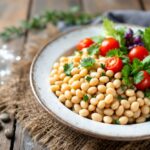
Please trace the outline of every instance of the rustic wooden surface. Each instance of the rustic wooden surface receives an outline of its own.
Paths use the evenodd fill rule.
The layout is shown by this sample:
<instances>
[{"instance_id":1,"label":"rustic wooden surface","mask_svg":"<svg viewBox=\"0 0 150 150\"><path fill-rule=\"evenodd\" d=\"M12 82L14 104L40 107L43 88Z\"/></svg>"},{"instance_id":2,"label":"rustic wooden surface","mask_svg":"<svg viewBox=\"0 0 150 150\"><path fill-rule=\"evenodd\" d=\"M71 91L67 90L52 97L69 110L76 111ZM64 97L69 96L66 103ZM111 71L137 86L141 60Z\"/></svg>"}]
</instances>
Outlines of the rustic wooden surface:
<instances>
[{"instance_id":1,"label":"rustic wooden surface","mask_svg":"<svg viewBox=\"0 0 150 150\"><path fill-rule=\"evenodd\" d=\"M148 0L95 0L12 0L0 0L0 31L5 27L11 25L17 25L20 20L27 20L40 13L47 9L52 10L63 10L67 11L70 7L77 5L80 6L81 10L90 13L99 13L110 10L117 9L128 9L145 10L149 10L150 8L150 1ZM19 124L12 117L12 121L8 126L9 128L14 130L15 134L14 138L11 140L6 139L3 133L1 131L0 136L0 150L46 150L46 148L44 148L37 144L36 142L32 141L30 137L27 132L24 132ZM20 50L19 53L23 56L25 52L22 51L23 47L23 46L27 41L28 43L31 35L32 37L32 33L28 33L26 36L15 41L10 43L13 48ZM20 73L17 78L21 77Z\"/></svg>"}]
</instances>

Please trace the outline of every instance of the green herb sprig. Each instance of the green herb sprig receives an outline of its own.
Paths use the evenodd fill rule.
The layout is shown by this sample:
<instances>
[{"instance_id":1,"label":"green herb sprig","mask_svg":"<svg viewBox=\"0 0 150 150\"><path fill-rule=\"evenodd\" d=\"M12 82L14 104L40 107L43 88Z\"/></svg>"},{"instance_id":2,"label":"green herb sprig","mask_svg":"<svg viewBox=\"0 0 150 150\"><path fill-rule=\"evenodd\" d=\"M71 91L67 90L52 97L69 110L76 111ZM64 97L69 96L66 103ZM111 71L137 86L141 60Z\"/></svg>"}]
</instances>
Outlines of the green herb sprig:
<instances>
[{"instance_id":1,"label":"green herb sprig","mask_svg":"<svg viewBox=\"0 0 150 150\"><path fill-rule=\"evenodd\" d=\"M37 30L41 30L45 28L48 23L51 23L55 25L60 21L62 21L67 25L83 25L88 24L91 20L91 19L95 17L93 14L93 16L91 15L80 11L79 7L73 7L73 8L66 12L62 11L63 12L57 11L47 11L42 14L38 16L33 17L31 20L27 21L22 21L19 26L19 27L12 26L5 28L4 29L1 33L0 31L0 38L4 41L8 41L23 35L28 31Z\"/></svg>"}]
</instances>

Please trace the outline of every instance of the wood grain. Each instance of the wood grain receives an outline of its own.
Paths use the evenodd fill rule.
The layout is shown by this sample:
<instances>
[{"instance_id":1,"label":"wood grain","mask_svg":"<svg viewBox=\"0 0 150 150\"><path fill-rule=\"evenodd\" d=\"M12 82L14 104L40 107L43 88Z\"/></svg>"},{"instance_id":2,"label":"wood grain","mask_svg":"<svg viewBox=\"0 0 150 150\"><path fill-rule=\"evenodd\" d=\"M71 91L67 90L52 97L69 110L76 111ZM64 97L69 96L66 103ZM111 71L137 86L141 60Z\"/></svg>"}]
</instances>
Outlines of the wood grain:
<instances>
[{"instance_id":1,"label":"wood grain","mask_svg":"<svg viewBox=\"0 0 150 150\"><path fill-rule=\"evenodd\" d=\"M82 0L83 2L83 7L86 12L91 13L100 13L106 11L117 9L135 9L140 10L141 8L138 0Z\"/></svg>"},{"instance_id":2,"label":"wood grain","mask_svg":"<svg viewBox=\"0 0 150 150\"><path fill-rule=\"evenodd\" d=\"M150 0L143 0L143 3L145 10L150 10Z\"/></svg>"}]
</instances>

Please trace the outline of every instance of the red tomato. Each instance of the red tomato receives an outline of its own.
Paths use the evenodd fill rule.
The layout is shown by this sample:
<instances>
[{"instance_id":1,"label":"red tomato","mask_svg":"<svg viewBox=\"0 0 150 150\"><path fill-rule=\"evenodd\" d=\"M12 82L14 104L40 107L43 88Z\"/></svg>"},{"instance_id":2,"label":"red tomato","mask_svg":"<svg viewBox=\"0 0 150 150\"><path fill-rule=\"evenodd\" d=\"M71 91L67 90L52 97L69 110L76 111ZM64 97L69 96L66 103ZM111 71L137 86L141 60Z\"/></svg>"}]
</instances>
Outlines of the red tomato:
<instances>
[{"instance_id":1,"label":"red tomato","mask_svg":"<svg viewBox=\"0 0 150 150\"><path fill-rule=\"evenodd\" d=\"M104 40L101 45L100 48L100 53L102 56L106 56L107 52L111 50L119 48L119 43L116 39L112 38L108 38L104 39Z\"/></svg>"},{"instance_id":2,"label":"red tomato","mask_svg":"<svg viewBox=\"0 0 150 150\"><path fill-rule=\"evenodd\" d=\"M106 67L107 70L112 70L114 72L118 72L122 69L123 65L122 60L118 57L110 57L106 59L106 65L105 63Z\"/></svg>"},{"instance_id":3,"label":"red tomato","mask_svg":"<svg viewBox=\"0 0 150 150\"><path fill-rule=\"evenodd\" d=\"M140 83L136 84L136 88L141 90L145 90L145 89L150 87L150 75L145 71L143 71L144 75L143 73L144 77L144 78Z\"/></svg>"},{"instance_id":4,"label":"red tomato","mask_svg":"<svg viewBox=\"0 0 150 150\"><path fill-rule=\"evenodd\" d=\"M141 60L143 60L147 55L148 57L149 53L147 49L145 47L141 46L137 46L132 49L131 50L128 55L132 63L133 59L137 58Z\"/></svg>"},{"instance_id":5,"label":"red tomato","mask_svg":"<svg viewBox=\"0 0 150 150\"><path fill-rule=\"evenodd\" d=\"M84 38L86 39L81 40L76 47L78 51L79 50L83 50L81 49L86 48L93 44L95 42L93 40L89 38Z\"/></svg>"}]
</instances>

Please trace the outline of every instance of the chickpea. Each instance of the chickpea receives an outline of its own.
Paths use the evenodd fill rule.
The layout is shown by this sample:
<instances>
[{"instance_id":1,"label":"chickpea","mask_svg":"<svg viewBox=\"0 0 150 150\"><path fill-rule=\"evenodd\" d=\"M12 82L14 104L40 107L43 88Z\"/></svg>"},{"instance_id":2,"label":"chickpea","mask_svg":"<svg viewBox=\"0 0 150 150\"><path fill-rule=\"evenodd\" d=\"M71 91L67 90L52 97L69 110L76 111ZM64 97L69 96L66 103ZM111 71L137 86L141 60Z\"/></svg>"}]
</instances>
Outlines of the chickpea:
<instances>
[{"instance_id":1,"label":"chickpea","mask_svg":"<svg viewBox=\"0 0 150 150\"><path fill-rule=\"evenodd\" d=\"M142 116L136 119L136 123L142 123L146 121L146 118Z\"/></svg>"},{"instance_id":2,"label":"chickpea","mask_svg":"<svg viewBox=\"0 0 150 150\"><path fill-rule=\"evenodd\" d=\"M54 69L58 69L59 65L59 63L54 63L53 67Z\"/></svg>"},{"instance_id":3,"label":"chickpea","mask_svg":"<svg viewBox=\"0 0 150 150\"><path fill-rule=\"evenodd\" d=\"M59 90L60 88L60 86L58 85L51 85L51 87L50 87L52 92L55 92Z\"/></svg>"},{"instance_id":4,"label":"chickpea","mask_svg":"<svg viewBox=\"0 0 150 150\"><path fill-rule=\"evenodd\" d=\"M90 86L94 86L98 85L99 81L97 78L92 78L90 81Z\"/></svg>"},{"instance_id":5,"label":"chickpea","mask_svg":"<svg viewBox=\"0 0 150 150\"><path fill-rule=\"evenodd\" d=\"M112 77L114 74L114 72L110 70L108 70L107 69L106 74L108 77Z\"/></svg>"},{"instance_id":6,"label":"chickpea","mask_svg":"<svg viewBox=\"0 0 150 150\"><path fill-rule=\"evenodd\" d=\"M65 77L66 76L65 73L61 73L59 77L62 81Z\"/></svg>"},{"instance_id":7,"label":"chickpea","mask_svg":"<svg viewBox=\"0 0 150 150\"><path fill-rule=\"evenodd\" d=\"M83 78L81 78L80 81L81 84L85 82L85 79Z\"/></svg>"},{"instance_id":8,"label":"chickpea","mask_svg":"<svg viewBox=\"0 0 150 150\"><path fill-rule=\"evenodd\" d=\"M115 88L119 88L121 85L121 81L119 79L115 79L113 82L113 84Z\"/></svg>"},{"instance_id":9,"label":"chickpea","mask_svg":"<svg viewBox=\"0 0 150 150\"><path fill-rule=\"evenodd\" d=\"M134 113L130 110L126 110L124 113L124 115L130 118L131 117L133 117Z\"/></svg>"},{"instance_id":10,"label":"chickpea","mask_svg":"<svg viewBox=\"0 0 150 150\"><path fill-rule=\"evenodd\" d=\"M82 77L78 74L76 74L71 78L75 81L76 80L78 80Z\"/></svg>"},{"instance_id":11,"label":"chickpea","mask_svg":"<svg viewBox=\"0 0 150 150\"><path fill-rule=\"evenodd\" d=\"M141 113L141 112L140 108L138 111L134 112L134 116L132 117L136 118L140 117Z\"/></svg>"},{"instance_id":12,"label":"chickpea","mask_svg":"<svg viewBox=\"0 0 150 150\"><path fill-rule=\"evenodd\" d=\"M104 85L98 85L98 91L102 93L105 93L106 91L106 86Z\"/></svg>"},{"instance_id":13,"label":"chickpea","mask_svg":"<svg viewBox=\"0 0 150 150\"><path fill-rule=\"evenodd\" d=\"M99 74L105 73L105 70L101 68L98 68L97 71Z\"/></svg>"},{"instance_id":14,"label":"chickpea","mask_svg":"<svg viewBox=\"0 0 150 150\"><path fill-rule=\"evenodd\" d=\"M64 94L66 98L66 99L70 100L72 98L72 94L71 91L67 90L67 92L66 90Z\"/></svg>"},{"instance_id":15,"label":"chickpea","mask_svg":"<svg viewBox=\"0 0 150 150\"><path fill-rule=\"evenodd\" d=\"M150 99L148 98L144 98L144 101L146 105L150 106Z\"/></svg>"},{"instance_id":16,"label":"chickpea","mask_svg":"<svg viewBox=\"0 0 150 150\"><path fill-rule=\"evenodd\" d=\"M116 96L116 92L114 88L107 88L106 90L106 94L112 94L110 95Z\"/></svg>"},{"instance_id":17,"label":"chickpea","mask_svg":"<svg viewBox=\"0 0 150 150\"><path fill-rule=\"evenodd\" d=\"M105 101L103 100L101 101L99 101L97 106L99 109L103 109L105 106Z\"/></svg>"},{"instance_id":18,"label":"chickpea","mask_svg":"<svg viewBox=\"0 0 150 150\"><path fill-rule=\"evenodd\" d=\"M142 114L146 115L149 114L150 110L150 109L147 105L143 105L145 106L142 106L141 110Z\"/></svg>"},{"instance_id":19,"label":"chickpea","mask_svg":"<svg viewBox=\"0 0 150 150\"><path fill-rule=\"evenodd\" d=\"M53 69L50 74L50 75L54 76L57 72L57 70L55 69Z\"/></svg>"},{"instance_id":20,"label":"chickpea","mask_svg":"<svg viewBox=\"0 0 150 150\"><path fill-rule=\"evenodd\" d=\"M82 101L80 102L80 106L84 109L88 108L88 102Z\"/></svg>"},{"instance_id":21,"label":"chickpea","mask_svg":"<svg viewBox=\"0 0 150 150\"><path fill-rule=\"evenodd\" d=\"M107 88L114 88L114 86L112 82L108 82L106 85Z\"/></svg>"},{"instance_id":22,"label":"chickpea","mask_svg":"<svg viewBox=\"0 0 150 150\"><path fill-rule=\"evenodd\" d=\"M101 115L98 113L92 113L91 116L92 120L100 122L102 121L102 115Z\"/></svg>"},{"instance_id":23,"label":"chickpea","mask_svg":"<svg viewBox=\"0 0 150 150\"><path fill-rule=\"evenodd\" d=\"M136 101L136 96L132 96L128 98L128 100L130 103L130 104L135 101Z\"/></svg>"},{"instance_id":24,"label":"chickpea","mask_svg":"<svg viewBox=\"0 0 150 150\"><path fill-rule=\"evenodd\" d=\"M105 98L104 100L106 104L111 104L113 101L113 95L112 94L108 94Z\"/></svg>"},{"instance_id":25,"label":"chickpea","mask_svg":"<svg viewBox=\"0 0 150 150\"><path fill-rule=\"evenodd\" d=\"M135 91L132 89L127 89L126 91L126 95L130 97L135 95Z\"/></svg>"},{"instance_id":26,"label":"chickpea","mask_svg":"<svg viewBox=\"0 0 150 150\"><path fill-rule=\"evenodd\" d=\"M130 107L130 103L126 100L122 99L124 100L121 100L121 102L122 106L126 109L129 109Z\"/></svg>"},{"instance_id":27,"label":"chickpea","mask_svg":"<svg viewBox=\"0 0 150 150\"><path fill-rule=\"evenodd\" d=\"M128 117L124 116L123 116L119 118L119 123L122 125L124 125L128 123Z\"/></svg>"},{"instance_id":28,"label":"chickpea","mask_svg":"<svg viewBox=\"0 0 150 150\"><path fill-rule=\"evenodd\" d=\"M58 96L59 97L62 93L63 92L57 91L56 90L56 94L55 92L56 96Z\"/></svg>"},{"instance_id":29,"label":"chickpea","mask_svg":"<svg viewBox=\"0 0 150 150\"><path fill-rule=\"evenodd\" d=\"M71 84L75 81L73 80L75 79L71 78L68 83Z\"/></svg>"},{"instance_id":30,"label":"chickpea","mask_svg":"<svg viewBox=\"0 0 150 150\"><path fill-rule=\"evenodd\" d=\"M68 58L66 57L61 57L60 60L60 62L64 62L68 61Z\"/></svg>"},{"instance_id":31,"label":"chickpea","mask_svg":"<svg viewBox=\"0 0 150 150\"><path fill-rule=\"evenodd\" d=\"M132 118L128 118L128 123L130 124L135 122L135 119L131 117Z\"/></svg>"},{"instance_id":32,"label":"chickpea","mask_svg":"<svg viewBox=\"0 0 150 150\"><path fill-rule=\"evenodd\" d=\"M76 92L76 96L79 96L77 97L82 98L84 94L80 89L77 89Z\"/></svg>"},{"instance_id":33,"label":"chickpea","mask_svg":"<svg viewBox=\"0 0 150 150\"><path fill-rule=\"evenodd\" d=\"M96 112L102 115L104 115L103 110L103 109L96 108Z\"/></svg>"},{"instance_id":34,"label":"chickpea","mask_svg":"<svg viewBox=\"0 0 150 150\"><path fill-rule=\"evenodd\" d=\"M68 84L64 83L63 83L61 87L61 92L63 92L63 94L66 90L70 90L70 86Z\"/></svg>"},{"instance_id":35,"label":"chickpea","mask_svg":"<svg viewBox=\"0 0 150 150\"><path fill-rule=\"evenodd\" d=\"M64 72L64 70L63 66L60 66L58 70L59 75L60 74Z\"/></svg>"},{"instance_id":36,"label":"chickpea","mask_svg":"<svg viewBox=\"0 0 150 150\"><path fill-rule=\"evenodd\" d=\"M80 70L76 67L71 70L71 75L73 75L78 74Z\"/></svg>"},{"instance_id":37,"label":"chickpea","mask_svg":"<svg viewBox=\"0 0 150 150\"><path fill-rule=\"evenodd\" d=\"M131 105L131 110L134 112L138 111L139 107L139 103L137 102L133 102Z\"/></svg>"},{"instance_id":38,"label":"chickpea","mask_svg":"<svg viewBox=\"0 0 150 150\"><path fill-rule=\"evenodd\" d=\"M91 98L90 101L91 104L93 105L97 105L99 101L99 100L95 98Z\"/></svg>"},{"instance_id":39,"label":"chickpea","mask_svg":"<svg viewBox=\"0 0 150 150\"><path fill-rule=\"evenodd\" d=\"M79 115L85 117L89 115L89 111L86 109L82 109L79 111Z\"/></svg>"},{"instance_id":40,"label":"chickpea","mask_svg":"<svg viewBox=\"0 0 150 150\"><path fill-rule=\"evenodd\" d=\"M71 101L67 100L65 102L65 106L69 108L71 108L73 105Z\"/></svg>"},{"instance_id":41,"label":"chickpea","mask_svg":"<svg viewBox=\"0 0 150 150\"><path fill-rule=\"evenodd\" d=\"M76 90L72 89L71 88L71 93L72 95L76 95Z\"/></svg>"},{"instance_id":42,"label":"chickpea","mask_svg":"<svg viewBox=\"0 0 150 150\"><path fill-rule=\"evenodd\" d=\"M90 111L94 111L96 107L94 105L90 104L88 107L89 112Z\"/></svg>"},{"instance_id":43,"label":"chickpea","mask_svg":"<svg viewBox=\"0 0 150 150\"><path fill-rule=\"evenodd\" d=\"M137 91L137 93L136 94L138 98L144 98L144 93L141 91Z\"/></svg>"},{"instance_id":44,"label":"chickpea","mask_svg":"<svg viewBox=\"0 0 150 150\"><path fill-rule=\"evenodd\" d=\"M100 76L101 75L97 72L92 72L91 71L90 76L94 78L99 78Z\"/></svg>"},{"instance_id":45,"label":"chickpea","mask_svg":"<svg viewBox=\"0 0 150 150\"><path fill-rule=\"evenodd\" d=\"M101 93L97 95L96 98L96 99L100 100L99 101L104 99L105 95L104 97L104 94Z\"/></svg>"},{"instance_id":46,"label":"chickpea","mask_svg":"<svg viewBox=\"0 0 150 150\"><path fill-rule=\"evenodd\" d=\"M122 76L121 72L117 72L114 76L116 79L120 79Z\"/></svg>"},{"instance_id":47,"label":"chickpea","mask_svg":"<svg viewBox=\"0 0 150 150\"><path fill-rule=\"evenodd\" d=\"M113 110L108 108L109 109L104 109L104 114L108 116L112 116L114 113L114 111Z\"/></svg>"},{"instance_id":48,"label":"chickpea","mask_svg":"<svg viewBox=\"0 0 150 150\"><path fill-rule=\"evenodd\" d=\"M81 106L78 104L74 104L74 109L76 113L80 113L78 112L81 110Z\"/></svg>"},{"instance_id":49,"label":"chickpea","mask_svg":"<svg viewBox=\"0 0 150 150\"><path fill-rule=\"evenodd\" d=\"M118 109L119 105L119 103L120 102L116 101L112 103L111 108L114 110Z\"/></svg>"},{"instance_id":50,"label":"chickpea","mask_svg":"<svg viewBox=\"0 0 150 150\"><path fill-rule=\"evenodd\" d=\"M83 83L81 84L81 88L83 91L87 91L89 88L89 84L87 83Z\"/></svg>"},{"instance_id":51,"label":"chickpea","mask_svg":"<svg viewBox=\"0 0 150 150\"><path fill-rule=\"evenodd\" d=\"M80 98L76 96L73 96L71 100L72 103L77 104L80 102Z\"/></svg>"},{"instance_id":52,"label":"chickpea","mask_svg":"<svg viewBox=\"0 0 150 150\"><path fill-rule=\"evenodd\" d=\"M61 81L57 81L56 80L55 85L57 85L61 86L63 82Z\"/></svg>"},{"instance_id":53,"label":"chickpea","mask_svg":"<svg viewBox=\"0 0 150 150\"><path fill-rule=\"evenodd\" d=\"M101 76L99 79L101 83L107 83L109 80L110 79L106 76Z\"/></svg>"},{"instance_id":54,"label":"chickpea","mask_svg":"<svg viewBox=\"0 0 150 150\"><path fill-rule=\"evenodd\" d=\"M75 56L73 60L75 61L73 62L77 62L75 63L80 62L81 58L80 56Z\"/></svg>"},{"instance_id":55,"label":"chickpea","mask_svg":"<svg viewBox=\"0 0 150 150\"><path fill-rule=\"evenodd\" d=\"M90 87L87 92L89 92L87 93L92 95L96 93L97 92L97 88L95 87Z\"/></svg>"},{"instance_id":56,"label":"chickpea","mask_svg":"<svg viewBox=\"0 0 150 150\"><path fill-rule=\"evenodd\" d=\"M110 124L111 124L113 120L112 117L108 116L104 116L103 119L104 122Z\"/></svg>"},{"instance_id":57,"label":"chickpea","mask_svg":"<svg viewBox=\"0 0 150 150\"><path fill-rule=\"evenodd\" d=\"M73 89L79 89L81 84L80 85L80 81L74 81L71 86L72 86Z\"/></svg>"},{"instance_id":58,"label":"chickpea","mask_svg":"<svg viewBox=\"0 0 150 150\"><path fill-rule=\"evenodd\" d=\"M144 99L140 98L137 98L137 102L139 102L139 105L140 107L144 105Z\"/></svg>"},{"instance_id":59,"label":"chickpea","mask_svg":"<svg viewBox=\"0 0 150 150\"><path fill-rule=\"evenodd\" d=\"M88 71L87 69L82 69L80 72L80 76L84 77L85 76L87 75Z\"/></svg>"},{"instance_id":60,"label":"chickpea","mask_svg":"<svg viewBox=\"0 0 150 150\"><path fill-rule=\"evenodd\" d=\"M118 94L121 95L125 92L121 89L123 88L118 88L117 91Z\"/></svg>"},{"instance_id":61,"label":"chickpea","mask_svg":"<svg viewBox=\"0 0 150 150\"><path fill-rule=\"evenodd\" d=\"M71 78L68 76L67 76L63 79L63 83L68 83Z\"/></svg>"},{"instance_id":62,"label":"chickpea","mask_svg":"<svg viewBox=\"0 0 150 150\"><path fill-rule=\"evenodd\" d=\"M49 81L51 85L55 83L55 78L51 77L50 76Z\"/></svg>"},{"instance_id":63,"label":"chickpea","mask_svg":"<svg viewBox=\"0 0 150 150\"><path fill-rule=\"evenodd\" d=\"M65 102L66 98L63 94L59 96L59 100L62 102Z\"/></svg>"},{"instance_id":64,"label":"chickpea","mask_svg":"<svg viewBox=\"0 0 150 150\"><path fill-rule=\"evenodd\" d=\"M116 115L119 116L121 116L124 112L124 108L121 104L116 111Z\"/></svg>"}]
</instances>

